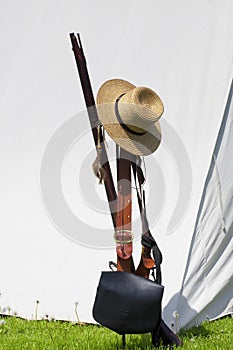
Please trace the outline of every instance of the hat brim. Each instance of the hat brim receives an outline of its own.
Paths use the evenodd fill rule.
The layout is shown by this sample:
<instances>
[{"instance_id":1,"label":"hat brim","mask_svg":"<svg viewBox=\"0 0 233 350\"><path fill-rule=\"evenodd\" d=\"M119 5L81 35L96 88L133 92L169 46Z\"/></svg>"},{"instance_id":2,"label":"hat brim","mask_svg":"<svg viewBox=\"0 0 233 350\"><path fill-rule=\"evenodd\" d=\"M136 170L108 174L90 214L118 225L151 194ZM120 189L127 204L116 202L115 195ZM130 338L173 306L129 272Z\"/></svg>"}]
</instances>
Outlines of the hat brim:
<instances>
[{"instance_id":1,"label":"hat brim","mask_svg":"<svg viewBox=\"0 0 233 350\"><path fill-rule=\"evenodd\" d=\"M136 155L143 156L149 155L153 153L159 146L161 141L161 129L160 124L158 121L150 125L148 129L145 129L146 133L142 135L136 135L127 131L122 127L117 118L115 114L115 102L119 96L128 92L136 87L132 84L124 80L120 79L112 79L104 83L100 88L97 95L97 103L98 115L101 122L107 132L112 139L121 147L131 153Z\"/></svg>"}]
</instances>

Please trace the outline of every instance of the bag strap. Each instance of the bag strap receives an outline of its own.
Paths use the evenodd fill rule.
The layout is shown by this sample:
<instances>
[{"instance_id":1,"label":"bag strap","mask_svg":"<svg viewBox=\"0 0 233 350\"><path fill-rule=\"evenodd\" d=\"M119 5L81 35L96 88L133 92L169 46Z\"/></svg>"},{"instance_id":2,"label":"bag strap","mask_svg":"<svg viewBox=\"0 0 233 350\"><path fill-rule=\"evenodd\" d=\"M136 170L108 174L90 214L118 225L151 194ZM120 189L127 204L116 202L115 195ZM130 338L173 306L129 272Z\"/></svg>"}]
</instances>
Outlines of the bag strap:
<instances>
[{"instance_id":1,"label":"bag strap","mask_svg":"<svg viewBox=\"0 0 233 350\"><path fill-rule=\"evenodd\" d=\"M162 262L162 254L157 244L150 231L146 213L145 200L145 191L143 185L145 182L145 177L142 170L141 165L141 159L139 156L135 156L135 161L131 163L132 168L134 177L137 194L138 204L140 212L142 225L142 235L141 239L142 249L142 255L141 260L135 274L144 275L144 277L150 277L144 274L148 274L151 268L153 268L151 265L151 261L152 259L150 255L151 249L154 260L156 269L156 277L155 281L160 284L162 281L161 270L160 266ZM136 185L138 181L138 186Z\"/></svg>"},{"instance_id":2,"label":"bag strap","mask_svg":"<svg viewBox=\"0 0 233 350\"><path fill-rule=\"evenodd\" d=\"M143 246L149 248L147 249L152 249L153 257L155 261L156 267L156 282L161 284L162 281L161 270L160 266L162 262L162 255L160 250L149 229L148 222L146 214L145 205L145 191L143 187L144 181L145 183L145 178L141 168L141 159L138 157L132 165L135 182L137 193L138 203L141 215L144 228L143 230L141 242ZM152 344L158 348L161 338L164 345L169 346L169 348L173 349L173 345L177 347L182 346L182 342L178 336L167 326L161 317L160 313L160 320L157 324L152 333ZM136 180L138 180L139 187L138 189Z\"/></svg>"}]
</instances>

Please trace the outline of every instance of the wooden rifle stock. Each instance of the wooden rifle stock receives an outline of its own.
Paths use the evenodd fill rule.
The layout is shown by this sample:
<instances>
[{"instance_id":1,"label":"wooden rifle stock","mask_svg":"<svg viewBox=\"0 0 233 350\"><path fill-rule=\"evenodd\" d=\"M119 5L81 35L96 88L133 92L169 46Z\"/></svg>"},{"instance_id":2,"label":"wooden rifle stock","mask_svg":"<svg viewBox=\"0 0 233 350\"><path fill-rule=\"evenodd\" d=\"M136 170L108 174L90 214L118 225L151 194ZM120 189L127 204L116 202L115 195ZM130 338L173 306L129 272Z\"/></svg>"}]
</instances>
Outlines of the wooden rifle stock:
<instances>
[{"instance_id":1,"label":"wooden rifle stock","mask_svg":"<svg viewBox=\"0 0 233 350\"><path fill-rule=\"evenodd\" d=\"M132 224L132 200L131 177L131 160L132 155L125 150L117 146L117 171L118 193L118 205L116 217L116 231L115 236L116 240L117 262L117 271L135 272L135 269L132 254L133 243Z\"/></svg>"},{"instance_id":2,"label":"wooden rifle stock","mask_svg":"<svg viewBox=\"0 0 233 350\"><path fill-rule=\"evenodd\" d=\"M102 130L98 136L98 127L100 124L93 94L85 57L79 33L78 35L78 41L74 33L70 33L70 37L75 58L79 74L81 84L86 105L95 145L97 147L99 141L101 142L101 159L102 167L105 171L105 175L104 184L110 208L113 224L115 228L116 222L115 216L116 210L116 205L117 195L114 184L110 167L108 160L106 149L103 141L103 137ZM99 136L100 140L98 140Z\"/></svg>"}]
</instances>

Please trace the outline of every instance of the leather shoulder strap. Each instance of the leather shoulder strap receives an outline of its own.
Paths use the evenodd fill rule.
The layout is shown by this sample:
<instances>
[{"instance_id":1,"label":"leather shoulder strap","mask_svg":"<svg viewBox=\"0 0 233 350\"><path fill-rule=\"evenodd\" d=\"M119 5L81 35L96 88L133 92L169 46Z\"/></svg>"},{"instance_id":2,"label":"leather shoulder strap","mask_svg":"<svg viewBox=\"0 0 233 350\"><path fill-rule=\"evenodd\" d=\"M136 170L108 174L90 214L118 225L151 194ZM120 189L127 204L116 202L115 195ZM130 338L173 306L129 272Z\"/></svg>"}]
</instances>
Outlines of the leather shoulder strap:
<instances>
[{"instance_id":1,"label":"leather shoulder strap","mask_svg":"<svg viewBox=\"0 0 233 350\"><path fill-rule=\"evenodd\" d=\"M156 282L160 284L162 283L161 267L160 266L162 262L162 254L155 240L150 231L146 213L145 200L145 191L143 187L144 181L145 183L145 178L141 166L141 158L137 156L134 163L133 161L131 164L134 176L135 184L136 189L137 193L138 204L140 212L142 224L142 232L141 243L144 249L142 249L142 257L146 249L148 249L147 252L153 251L152 252L156 268ZM141 274L143 270L142 265L146 265L144 264L148 262L142 259L137 270L139 270L139 274ZM145 266L146 270L150 266ZM147 260L149 260L150 252Z\"/></svg>"}]
</instances>

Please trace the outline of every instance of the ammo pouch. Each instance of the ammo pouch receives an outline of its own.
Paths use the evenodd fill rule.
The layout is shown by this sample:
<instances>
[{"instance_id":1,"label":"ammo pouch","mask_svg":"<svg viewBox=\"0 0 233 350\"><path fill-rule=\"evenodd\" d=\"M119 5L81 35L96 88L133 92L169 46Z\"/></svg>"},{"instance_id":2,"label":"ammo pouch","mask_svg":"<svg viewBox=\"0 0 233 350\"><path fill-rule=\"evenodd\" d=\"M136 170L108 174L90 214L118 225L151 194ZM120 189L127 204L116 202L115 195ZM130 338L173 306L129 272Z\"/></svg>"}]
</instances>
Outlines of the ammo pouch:
<instances>
[{"instance_id":1,"label":"ammo pouch","mask_svg":"<svg viewBox=\"0 0 233 350\"><path fill-rule=\"evenodd\" d=\"M145 278L131 273L118 271L102 272L97 291L93 309L93 316L96 321L102 325L120 334L143 333L152 332L160 321L161 313L161 304L164 288L163 286Z\"/></svg>"}]
</instances>

